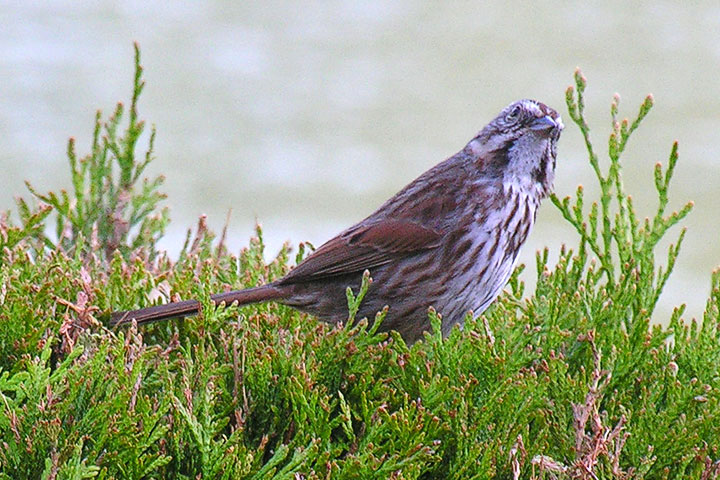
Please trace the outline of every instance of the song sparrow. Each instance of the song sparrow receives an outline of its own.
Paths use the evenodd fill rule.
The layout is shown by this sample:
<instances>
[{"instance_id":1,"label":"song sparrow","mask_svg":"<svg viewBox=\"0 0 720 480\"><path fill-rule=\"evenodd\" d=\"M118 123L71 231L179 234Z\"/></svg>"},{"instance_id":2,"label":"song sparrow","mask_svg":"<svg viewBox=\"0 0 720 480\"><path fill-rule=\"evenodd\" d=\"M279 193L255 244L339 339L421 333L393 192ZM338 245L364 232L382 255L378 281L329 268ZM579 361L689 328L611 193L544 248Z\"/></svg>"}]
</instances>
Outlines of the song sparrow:
<instances>
[{"instance_id":1,"label":"song sparrow","mask_svg":"<svg viewBox=\"0 0 720 480\"><path fill-rule=\"evenodd\" d=\"M528 237L540 203L551 191L554 177L556 146L563 124L556 111L537 101L521 100L508 106L458 153L426 172L386 202L374 213L321 246L284 277L264 286L214 295L215 304L244 304L267 301L277 301L317 316L324 321L336 323L347 319L346 286L358 287L363 271L370 270L373 281L358 312L359 318L373 315L387 305L389 310L381 329L398 331L407 342L414 342L429 328L428 309L431 305L443 315L442 330L446 335L454 324L463 322L467 312L481 313L495 299L511 275L520 247ZM113 313L112 324L125 323L135 319L139 324L197 313L200 303L190 300L131 311Z\"/></svg>"}]
</instances>

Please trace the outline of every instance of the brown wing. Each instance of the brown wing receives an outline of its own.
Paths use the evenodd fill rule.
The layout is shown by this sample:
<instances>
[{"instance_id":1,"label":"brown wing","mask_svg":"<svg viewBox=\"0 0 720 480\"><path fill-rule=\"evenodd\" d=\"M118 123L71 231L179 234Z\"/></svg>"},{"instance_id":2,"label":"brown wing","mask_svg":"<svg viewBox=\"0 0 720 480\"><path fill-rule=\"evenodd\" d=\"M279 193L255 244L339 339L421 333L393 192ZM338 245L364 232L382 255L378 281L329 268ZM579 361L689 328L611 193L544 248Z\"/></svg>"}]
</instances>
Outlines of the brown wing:
<instances>
[{"instance_id":1,"label":"brown wing","mask_svg":"<svg viewBox=\"0 0 720 480\"><path fill-rule=\"evenodd\" d=\"M435 248L439 245L442 233L410 221L396 220L385 220L376 224L356 226L325 243L287 275L280 283L294 283L359 272L386 264L400 257Z\"/></svg>"}]
</instances>

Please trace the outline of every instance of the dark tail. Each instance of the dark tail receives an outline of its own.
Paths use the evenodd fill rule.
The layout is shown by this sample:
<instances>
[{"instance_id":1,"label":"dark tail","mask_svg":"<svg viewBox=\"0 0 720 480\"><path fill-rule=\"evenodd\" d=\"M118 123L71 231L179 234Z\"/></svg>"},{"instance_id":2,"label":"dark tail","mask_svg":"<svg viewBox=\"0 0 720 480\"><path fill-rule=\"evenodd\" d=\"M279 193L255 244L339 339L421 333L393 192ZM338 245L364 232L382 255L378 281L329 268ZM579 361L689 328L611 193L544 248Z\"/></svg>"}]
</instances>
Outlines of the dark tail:
<instances>
[{"instance_id":1,"label":"dark tail","mask_svg":"<svg viewBox=\"0 0 720 480\"><path fill-rule=\"evenodd\" d=\"M111 314L110 325L114 326L126 324L135 319L138 325L196 314L200 308L200 303L194 299L149 307L136 310L116 312ZM235 304L240 305L282 299L285 295L280 289L272 285L267 285L259 287L212 295L211 298L216 305L223 303L227 305Z\"/></svg>"}]
</instances>

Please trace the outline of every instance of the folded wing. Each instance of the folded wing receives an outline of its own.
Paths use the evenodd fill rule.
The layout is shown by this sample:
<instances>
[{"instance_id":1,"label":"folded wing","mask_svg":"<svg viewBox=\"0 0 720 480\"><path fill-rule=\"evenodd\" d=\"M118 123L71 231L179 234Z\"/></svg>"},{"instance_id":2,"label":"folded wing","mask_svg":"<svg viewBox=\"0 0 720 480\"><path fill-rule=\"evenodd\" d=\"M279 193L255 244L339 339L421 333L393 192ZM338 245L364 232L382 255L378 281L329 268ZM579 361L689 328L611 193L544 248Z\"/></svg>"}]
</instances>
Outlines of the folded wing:
<instances>
[{"instance_id":1,"label":"folded wing","mask_svg":"<svg viewBox=\"0 0 720 480\"><path fill-rule=\"evenodd\" d=\"M372 269L410 255L437 248L440 244L443 233L411 221L387 219L379 223L367 225L360 224L324 244L302 262L278 283L289 284L361 272Z\"/></svg>"}]
</instances>

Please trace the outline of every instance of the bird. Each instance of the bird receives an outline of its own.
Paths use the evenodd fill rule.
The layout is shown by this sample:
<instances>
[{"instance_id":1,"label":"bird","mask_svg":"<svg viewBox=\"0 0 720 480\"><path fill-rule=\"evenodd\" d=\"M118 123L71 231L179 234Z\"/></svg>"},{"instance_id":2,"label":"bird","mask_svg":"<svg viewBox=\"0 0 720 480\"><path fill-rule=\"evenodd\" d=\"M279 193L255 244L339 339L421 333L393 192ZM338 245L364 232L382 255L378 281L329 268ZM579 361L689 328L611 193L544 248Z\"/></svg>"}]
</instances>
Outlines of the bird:
<instances>
[{"instance_id":1,"label":"bird","mask_svg":"<svg viewBox=\"0 0 720 480\"><path fill-rule=\"evenodd\" d=\"M564 124L557 111L536 100L522 99L507 106L458 152L419 176L362 221L348 228L319 247L282 278L261 286L211 295L214 304L241 305L272 301L284 304L334 324L348 320L347 287L359 285L365 270L369 271L373 280L357 312L357 318L373 316L387 306L386 316L379 327L380 331L396 330L409 345L420 339L431 328L428 312L432 306L441 317L442 335L447 336L455 324L463 325L467 314L480 315L499 295L513 272L520 248L528 238L542 200L552 192L556 165L557 143ZM135 321L138 325L198 313L201 305L195 299L112 313L110 325L121 325Z\"/></svg>"}]
</instances>

